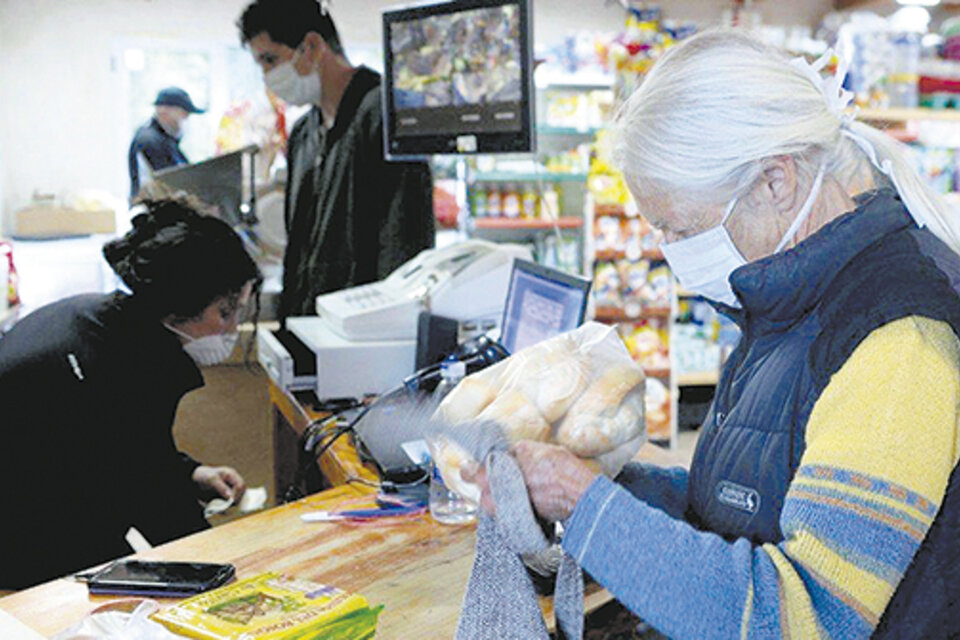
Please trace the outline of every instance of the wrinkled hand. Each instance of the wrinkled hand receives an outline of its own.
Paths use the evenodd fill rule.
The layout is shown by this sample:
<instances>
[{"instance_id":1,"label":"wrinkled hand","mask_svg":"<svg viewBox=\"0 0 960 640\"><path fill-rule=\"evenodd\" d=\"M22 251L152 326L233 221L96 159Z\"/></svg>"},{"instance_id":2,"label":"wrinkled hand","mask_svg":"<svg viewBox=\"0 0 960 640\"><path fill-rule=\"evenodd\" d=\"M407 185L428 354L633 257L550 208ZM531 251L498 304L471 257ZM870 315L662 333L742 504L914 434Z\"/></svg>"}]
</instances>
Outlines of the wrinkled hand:
<instances>
[{"instance_id":1,"label":"wrinkled hand","mask_svg":"<svg viewBox=\"0 0 960 640\"><path fill-rule=\"evenodd\" d=\"M572 512L580 498L596 478L598 474L568 450L561 446L531 441L520 441L511 446L510 453L514 456L525 479L531 503L540 516L549 521L558 521L566 519Z\"/></svg>"},{"instance_id":2,"label":"wrinkled hand","mask_svg":"<svg viewBox=\"0 0 960 640\"><path fill-rule=\"evenodd\" d=\"M234 468L225 466L216 467L201 465L196 468L192 475L192 479L198 486L204 496L219 496L225 499L238 502L245 492L246 488L243 478Z\"/></svg>"},{"instance_id":3,"label":"wrinkled hand","mask_svg":"<svg viewBox=\"0 0 960 640\"><path fill-rule=\"evenodd\" d=\"M558 521L567 518L582 495L598 475L579 458L560 446L530 441L521 441L511 447L510 452L516 460L525 480L532 505L541 516L550 521ZM491 516L495 515L495 504L491 494L485 468L477 463L470 463L461 470L461 478L482 488L480 506Z\"/></svg>"}]
</instances>

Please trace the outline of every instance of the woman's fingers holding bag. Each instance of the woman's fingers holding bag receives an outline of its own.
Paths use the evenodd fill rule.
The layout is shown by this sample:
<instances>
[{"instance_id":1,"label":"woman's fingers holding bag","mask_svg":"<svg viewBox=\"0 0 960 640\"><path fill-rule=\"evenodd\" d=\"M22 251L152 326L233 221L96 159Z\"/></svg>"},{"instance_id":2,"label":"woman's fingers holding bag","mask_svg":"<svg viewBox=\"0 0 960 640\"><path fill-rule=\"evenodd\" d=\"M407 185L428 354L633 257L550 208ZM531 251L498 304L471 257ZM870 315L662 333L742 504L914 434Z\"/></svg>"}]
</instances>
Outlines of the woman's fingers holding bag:
<instances>
[{"instance_id":1,"label":"woman's fingers holding bag","mask_svg":"<svg viewBox=\"0 0 960 640\"><path fill-rule=\"evenodd\" d=\"M538 513L547 520L554 521L564 520L570 515L582 495L597 477L597 473L591 469L580 459L561 446L530 441L520 441L511 446L510 452L516 460L525 480L531 502Z\"/></svg>"}]
</instances>

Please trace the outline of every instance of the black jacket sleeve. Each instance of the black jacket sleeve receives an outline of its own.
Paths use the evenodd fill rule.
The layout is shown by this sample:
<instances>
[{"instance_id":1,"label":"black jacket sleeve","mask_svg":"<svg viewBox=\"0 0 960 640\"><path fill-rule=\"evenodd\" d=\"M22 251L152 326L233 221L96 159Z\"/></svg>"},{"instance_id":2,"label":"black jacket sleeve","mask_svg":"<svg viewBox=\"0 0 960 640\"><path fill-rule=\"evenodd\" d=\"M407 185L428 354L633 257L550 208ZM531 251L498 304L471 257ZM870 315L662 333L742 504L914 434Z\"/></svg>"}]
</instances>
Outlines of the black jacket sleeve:
<instances>
[{"instance_id":1,"label":"black jacket sleeve","mask_svg":"<svg viewBox=\"0 0 960 640\"><path fill-rule=\"evenodd\" d=\"M428 164L423 162L390 162L384 156L383 129L380 107L365 111L364 163L369 167L369 175L377 177L375 187L363 191L367 196L363 219L375 221L366 225L366 240L369 244L362 252L375 258L366 264L372 272L358 274L360 281L373 281L383 279L422 250L433 247L435 240L435 220L433 210L433 188L431 171Z\"/></svg>"}]
</instances>

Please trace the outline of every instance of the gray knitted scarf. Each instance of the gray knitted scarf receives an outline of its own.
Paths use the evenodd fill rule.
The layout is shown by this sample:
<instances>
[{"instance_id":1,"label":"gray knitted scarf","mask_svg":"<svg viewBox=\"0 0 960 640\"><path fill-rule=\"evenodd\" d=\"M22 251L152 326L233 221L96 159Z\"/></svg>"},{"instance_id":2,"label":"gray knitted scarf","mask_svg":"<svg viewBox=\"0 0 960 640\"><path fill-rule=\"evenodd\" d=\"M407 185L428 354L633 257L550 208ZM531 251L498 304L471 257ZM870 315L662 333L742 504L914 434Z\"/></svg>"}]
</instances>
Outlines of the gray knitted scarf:
<instances>
[{"instance_id":1,"label":"gray knitted scarf","mask_svg":"<svg viewBox=\"0 0 960 640\"><path fill-rule=\"evenodd\" d=\"M481 513L478 525L475 558L456 633L456 640L526 640L549 639L538 598L521 556L546 552L551 547L535 517L521 472L514 459L506 452L507 443L497 425L487 423L467 429L462 427L444 432L467 448L479 460L484 460L490 489L496 505L496 518ZM583 635L583 580L580 568L570 556L564 553L556 579L554 606L558 630L566 640L581 640ZM470 434L471 442L465 442L464 434Z\"/></svg>"}]
</instances>

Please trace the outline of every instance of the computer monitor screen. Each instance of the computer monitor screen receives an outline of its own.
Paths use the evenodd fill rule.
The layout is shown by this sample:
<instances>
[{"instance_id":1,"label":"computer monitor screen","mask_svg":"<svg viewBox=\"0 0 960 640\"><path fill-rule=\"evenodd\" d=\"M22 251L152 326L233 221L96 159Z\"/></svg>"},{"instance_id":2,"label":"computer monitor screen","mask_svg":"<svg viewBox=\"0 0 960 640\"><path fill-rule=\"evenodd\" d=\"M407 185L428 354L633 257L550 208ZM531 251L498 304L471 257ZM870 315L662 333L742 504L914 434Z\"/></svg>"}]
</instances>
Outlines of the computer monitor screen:
<instances>
[{"instance_id":1,"label":"computer monitor screen","mask_svg":"<svg viewBox=\"0 0 960 640\"><path fill-rule=\"evenodd\" d=\"M515 260L506 301L500 341L509 352L513 353L543 340L576 329L583 321L591 282L556 270L526 261Z\"/></svg>"},{"instance_id":2,"label":"computer monitor screen","mask_svg":"<svg viewBox=\"0 0 960 640\"><path fill-rule=\"evenodd\" d=\"M427 155L508 152L529 152L534 150L531 25L529 0L452 0L383 12L385 67L383 89L385 146L388 157L414 157Z\"/></svg>"}]
</instances>

